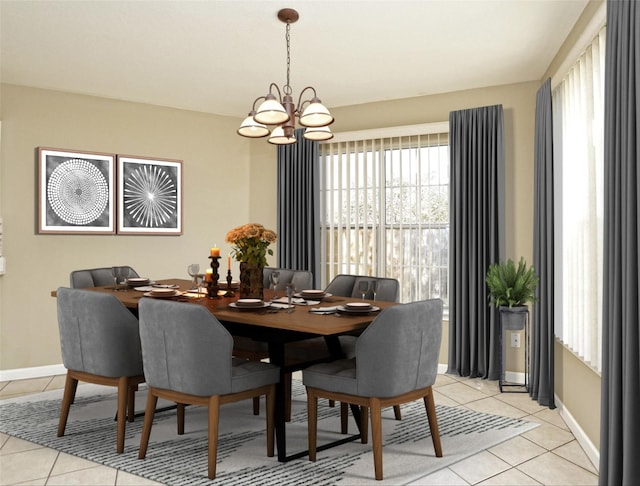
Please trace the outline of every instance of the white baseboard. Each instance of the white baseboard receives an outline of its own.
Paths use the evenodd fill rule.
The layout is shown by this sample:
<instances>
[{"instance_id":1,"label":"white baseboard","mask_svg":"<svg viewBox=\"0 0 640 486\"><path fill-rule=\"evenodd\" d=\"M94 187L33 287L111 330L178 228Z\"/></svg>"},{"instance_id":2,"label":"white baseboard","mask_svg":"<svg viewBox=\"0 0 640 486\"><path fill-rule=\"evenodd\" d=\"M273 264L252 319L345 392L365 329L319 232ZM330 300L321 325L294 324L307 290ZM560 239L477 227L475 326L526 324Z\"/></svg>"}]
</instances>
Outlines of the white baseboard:
<instances>
[{"instance_id":1,"label":"white baseboard","mask_svg":"<svg viewBox=\"0 0 640 486\"><path fill-rule=\"evenodd\" d=\"M12 381L16 380L37 378L49 376L66 374L66 369L61 363L56 365L50 365L38 367L4 370L0 370L0 381Z\"/></svg>"},{"instance_id":2,"label":"white baseboard","mask_svg":"<svg viewBox=\"0 0 640 486\"><path fill-rule=\"evenodd\" d=\"M600 454L597 448L585 433L571 414L564 406L556 394L554 395L555 403L561 416L581 446L587 456L597 471L599 471L599 460Z\"/></svg>"}]
</instances>

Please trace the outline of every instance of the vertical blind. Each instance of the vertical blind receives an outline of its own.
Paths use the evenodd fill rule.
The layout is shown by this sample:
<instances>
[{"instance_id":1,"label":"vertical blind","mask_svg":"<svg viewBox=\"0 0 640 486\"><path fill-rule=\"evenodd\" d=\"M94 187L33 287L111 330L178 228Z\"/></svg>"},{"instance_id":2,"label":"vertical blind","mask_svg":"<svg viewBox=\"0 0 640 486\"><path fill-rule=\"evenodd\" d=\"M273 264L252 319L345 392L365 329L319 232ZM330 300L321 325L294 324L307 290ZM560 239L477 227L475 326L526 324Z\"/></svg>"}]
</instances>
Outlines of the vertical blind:
<instances>
[{"instance_id":1,"label":"vertical blind","mask_svg":"<svg viewBox=\"0 0 640 486\"><path fill-rule=\"evenodd\" d=\"M559 187L557 193L561 194L556 235L562 240L558 242L561 261L556 278L558 293L555 300L562 303L558 307L560 314L556 316L556 336L586 362L597 370L601 370L603 232L604 80L605 29L602 30L553 93L555 117L561 122L554 124L554 142L560 149L556 156L560 163Z\"/></svg>"},{"instance_id":2,"label":"vertical blind","mask_svg":"<svg viewBox=\"0 0 640 486\"><path fill-rule=\"evenodd\" d=\"M342 273L397 278L400 282L400 301L405 302L438 297L448 304L449 180L448 128L436 123L431 132L424 128L424 133L401 135L368 137L362 136L320 144L320 220L321 246L320 250L321 284L325 285L336 275Z\"/></svg>"}]
</instances>

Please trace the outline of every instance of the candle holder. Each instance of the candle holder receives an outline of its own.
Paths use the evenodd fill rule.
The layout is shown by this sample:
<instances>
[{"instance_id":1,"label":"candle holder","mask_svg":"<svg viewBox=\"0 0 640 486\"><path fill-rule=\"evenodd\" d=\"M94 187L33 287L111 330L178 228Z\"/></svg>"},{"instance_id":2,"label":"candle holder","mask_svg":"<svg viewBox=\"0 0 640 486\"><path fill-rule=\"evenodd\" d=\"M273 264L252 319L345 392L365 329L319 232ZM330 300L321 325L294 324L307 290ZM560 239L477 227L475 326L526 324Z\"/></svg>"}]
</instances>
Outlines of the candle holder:
<instances>
[{"instance_id":1,"label":"candle holder","mask_svg":"<svg viewBox=\"0 0 640 486\"><path fill-rule=\"evenodd\" d=\"M218 299L219 297L218 292L219 288L218 284L219 276L218 270L219 266L219 256L210 256L211 262L210 266L212 267L211 281L207 282L208 297L214 299Z\"/></svg>"},{"instance_id":2,"label":"candle holder","mask_svg":"<svg viewBox=\"0 0 640 486\"><path fill-rule=\"evenodd\" d=\"M222 295L225 297L232 297L236 294L231 290L232 278L231 270L229 269L227 273L226 282L227 280L227 289L225 293Z\"/></svg>"}]
</instances>

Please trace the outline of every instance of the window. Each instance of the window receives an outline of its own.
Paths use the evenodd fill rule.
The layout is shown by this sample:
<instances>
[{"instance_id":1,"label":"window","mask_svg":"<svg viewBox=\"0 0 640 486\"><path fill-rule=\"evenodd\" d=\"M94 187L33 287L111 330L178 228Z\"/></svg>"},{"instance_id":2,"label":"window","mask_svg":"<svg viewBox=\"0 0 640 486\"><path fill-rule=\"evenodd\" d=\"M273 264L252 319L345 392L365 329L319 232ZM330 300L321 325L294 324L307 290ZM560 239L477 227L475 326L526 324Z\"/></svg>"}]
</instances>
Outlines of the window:
<instances>
[{"instance_id":1,"label":"window","mask_svg":"<svg viewBox=\"0 0 640 486\"><path fill-rule=\"evenodd\" d=\"M604 115L604 76L605 30L603 28L567 75L553 92L555 164L559 167L559 176L556 181L556 234L558 239L556 243L557 268L556 273L556 289L560 292L556 297L556 335L565 345L598 371L601 371L603 231Z\"/></svg>"},{"instance_id":2,"label":"window","mask_svg":"<svg viewBox=\"0 0 640 486\"><path fill-rule=\"evenodd\" d=\"M406 302L431 298L440 298L448 305L449 201L449 171L448 122L436 124L396 128L394 134L363 132L344 134L328 143L321 144L320 194L321 214L321 284L325 285L337 274L344 273L396 278L400 283L400 302Z\"/></svg>"}]
</instances>

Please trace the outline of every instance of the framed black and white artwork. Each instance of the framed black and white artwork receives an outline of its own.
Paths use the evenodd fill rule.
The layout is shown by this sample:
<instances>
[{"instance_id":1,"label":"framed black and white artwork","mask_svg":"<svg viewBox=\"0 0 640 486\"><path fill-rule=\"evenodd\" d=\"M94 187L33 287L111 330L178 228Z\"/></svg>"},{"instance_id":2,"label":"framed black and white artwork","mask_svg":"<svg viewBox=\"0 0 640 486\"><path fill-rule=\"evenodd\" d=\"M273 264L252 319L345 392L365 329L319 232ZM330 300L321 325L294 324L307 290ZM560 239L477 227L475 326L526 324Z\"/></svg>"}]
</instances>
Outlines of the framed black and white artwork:
<instances>
[{"instance_id":1,"label":"framed black and white artwork","mask_svg":"<svg viewBox=\"0 0 640 486\"><path fill-rule=\"evenodd\" d=\"M115 223L115 154L40 147L38 147L38 189L39 193L38 204L38 233L73 234L114 234L116 230Z\"/></svg>"},{"instance_id":2,"label":"framed black and white artwork","mask_svg":"<svg viewBox=\"0 0 640 486\"><path fill-rule=\"evenodd\" d=\"M160 235L182 235L182 160L156 159L133 156L117 155L118 171L117 208L117 234Z\"/></svg>"}]
</instances>

